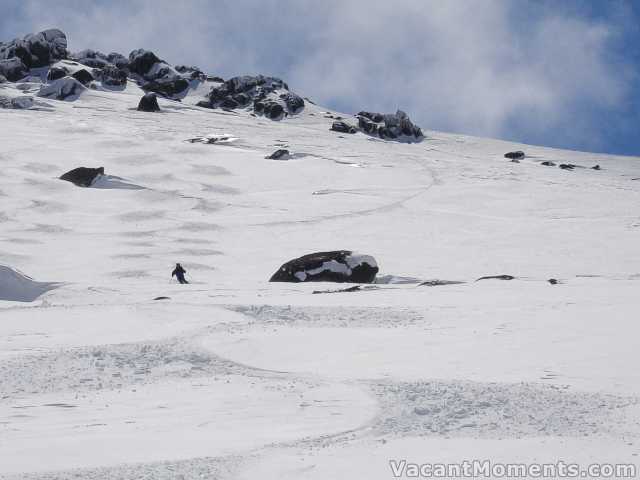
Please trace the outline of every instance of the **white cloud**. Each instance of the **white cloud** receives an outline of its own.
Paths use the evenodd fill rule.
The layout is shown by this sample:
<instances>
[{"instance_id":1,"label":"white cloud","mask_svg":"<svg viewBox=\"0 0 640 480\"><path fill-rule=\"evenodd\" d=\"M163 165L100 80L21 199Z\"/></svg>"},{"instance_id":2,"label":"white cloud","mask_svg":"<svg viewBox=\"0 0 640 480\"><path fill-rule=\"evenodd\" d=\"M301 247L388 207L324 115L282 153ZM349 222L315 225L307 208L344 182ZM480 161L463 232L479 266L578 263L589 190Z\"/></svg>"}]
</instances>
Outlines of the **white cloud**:
<instances>
[{"instance_id":1,"label":"white cloud","mask_svg":"<svg viewBox=\"0 0 640 480\"><path fill-rule=\"evenodd\" d=\"M49 2L32 1L23 3L32 31L57 25L68 34L72 49L92 48L125 53L140 47L151 49L170 62L195 64L222 77L251 72L281 75L293 89L320 102L356 111L362 109L386 111L403 108L426 129L449 130L479 135L526 139L532 135L558 142L563 134L569 141L585 147L598 146L598 120L584 112L617 107L624 101L630 82L630 70L612 61L611 41L617 33L614 24L597 23L567 11L532 3L491 0L444 1L440 0L308 0L162 1L141 0L134 2L115 1L91 3L80 1L57 2L53 8Z\"/></svg>"}]
</instances>

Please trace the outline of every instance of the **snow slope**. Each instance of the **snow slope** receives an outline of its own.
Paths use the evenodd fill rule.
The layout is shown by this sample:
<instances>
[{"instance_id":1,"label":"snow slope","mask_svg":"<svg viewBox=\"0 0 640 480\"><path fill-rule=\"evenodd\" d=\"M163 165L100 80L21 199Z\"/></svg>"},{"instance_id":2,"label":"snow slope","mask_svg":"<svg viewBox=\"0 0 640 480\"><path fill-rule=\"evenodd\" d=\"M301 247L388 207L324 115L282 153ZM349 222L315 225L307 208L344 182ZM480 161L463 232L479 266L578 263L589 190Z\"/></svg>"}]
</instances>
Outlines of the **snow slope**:
<instances>
[{"instance_id":1,"label":"snow slope","mask_svg":"<svg viewBox=\"0 0 640 480\"><path fill-rule=\"evenodd\" d=\"M391 478L390 458L419 462L457 462L478 457L507 462L635 462L640 454L640 355L637 348L640 275L640 161L636 158L592 155L428 131L422 144L403 144L332 132L324 109L309 103L300 115L277 122L236 111L209 110L194 106L206 91L194 91L181 103L159 99L161 114L134 110L143 92L131 82L123 92L84 91L76 102L40 100L38 110L1 110L0 191L0 263L58 285L29 302L0 301L0 475L4 478L319 478ZM383 275L466 282L436 287L394 282L356 292L313 295L312 291L336 288L328 284L271 284L266 281L285 261L311 252L345 249L374 256ZM105 167L106 177L92 188L79 188L56 177L78 166ZM176 261L185 266L190 285L180 285L169 278ZM191 138L225 134L235 140L211 144L185 142ZM539 165L544 160L603 169L577 168L572 171ZM504 152L522 149L528 156L518 164L503 159ZM289 161L264 159L278 147L291 150ZM517 277L510 281L474 279L501 273Z\"/></svg>"}]
</instances>

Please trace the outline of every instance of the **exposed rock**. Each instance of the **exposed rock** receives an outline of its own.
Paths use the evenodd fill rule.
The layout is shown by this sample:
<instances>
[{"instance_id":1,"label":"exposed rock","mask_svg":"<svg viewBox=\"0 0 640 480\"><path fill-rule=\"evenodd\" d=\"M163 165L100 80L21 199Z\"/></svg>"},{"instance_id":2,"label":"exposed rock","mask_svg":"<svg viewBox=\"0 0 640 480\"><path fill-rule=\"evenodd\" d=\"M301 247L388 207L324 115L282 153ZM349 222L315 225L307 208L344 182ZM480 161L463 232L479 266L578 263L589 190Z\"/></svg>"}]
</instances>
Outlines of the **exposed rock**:
<instances>
[{"instance_id":1,"label":"exposed rock","mask_svg":"<svg viewBox=\"0 0 640 480\"><path fill-rule=\"evenodd\" d=\"M541 165L546 166L555 166L556 164L554 162L550 161L543 161L541 164Z\"/></svg>"},{"instance_id":2,"label":"exposed rock","mask_svg":"<svg viewBox=\"0 0 640 480\"><path fill-rule=\"evenodd\" d=\"M69 55L69 58L77 62L90 67L95 68L103 68L111 63L108 58L108 56L100 52L88 49Z\"/></svg>"},{"instance_id":3,"label":"exposed rock","mask_svg":"<svg viewBox=\"0 0 640 480\"><path fill-rule=\"evenodd\" d=\"M155 93L146 93L140 100L137 109L138 111L151 112L156 112L161 111L157 101L157 97Z\"/></svg>"},{"instance_id":4,"label":"exposed rock","mask_svg":"<svg viewBox=\"0 0 640 480\"><path fill-rule=\"evenodd\" d=\"M168 300L171 298L167 296L158 296L153 299L154 301L163 300Z\"/></svg>"},{"instance_id":5,"label":"exposed rock","mask_svg":"<svg viewBox=\"0 0 640 480\"><path fill-rule=\"evenodd\" d=\"M234 77L212 88L207 96L207 101L198 103L198 105L210 108L221 108L230 110L238 108L245 108L253 104L254 115L263 115L273 120L280 120L286 115L294 115L300 113L304 108L304 100L296 94L289 92L287 84L279 78L262 76L245 76ZM223 81L219 77L214 80ZM214 81L210 77L208 81Z\"/></svg>"},{"instance_id":6,"label":"exposed rock","mask_svg":"<svg viewBox=\"0 0 640 480\"><path fill-rule=\"evenodd\" d=\"M175 66L175 70L180 73L186 75L191 79L194 80L198 79L202 81L206 81L207 77L205 73L201 71L198 67L192 66L179 65Z\"/></svg>"},{"instance_id":7,"label":"exposed rock","mask_svg":"<svg viewBox=\"0 0 640 480\"><path fill-rule=\"evenodd\" d=\"M525 153L522 151L512 151L514 152L509 152L504 154L504 157L507 158L514 160L519 160L525 158Z\"/></svg>"},{"instance_id":8,"label":"exposed rock","mask_svg":"<svg viewBox=\"0 0 640 480\"><path fill-rule=\"evenodd\" d=\"M342 133L354 134L358 131L357 130L356 128L342 121L335 121L332 125L330 129L330 130Z\"/></svg>"},{"instance_id":9,"label":"exposed rock","mask_svg":"<svg viewBox=\"0 0 640 480\"><path fill-rule=\"evenodd\" d=\"M85 69L80 69L76 71L71 75L71 76L77 80L82 84L87 87L94 79L93 75L87 70Z\"/></svg>"},{"instance_id":10,"label":"exposed rock","mask_svg":"<svg viewBox=\"0 0 640 480\"><path fill-rule=\"evenodd\" d=\"M8 81L6 77L5 76L0 74L0 84L6 83Z\"/></svg>"},{"instance_id":11,"label":"exposed rock","mask_svg":"<svg viewBox=\"0 0 640 480\"><path fill-rule=\"evenodd\" d=\"M62 175L59 179L71 182L78 186L85 187L90 187L99 176L104 175L104 167L94 168L82 167L78 167Z\"/></svg>"},{"instance_id":12,"label":"exposed rock","mask_svg":"<svg viewBox=\"0 0 640 480\"><path fill-rule=\"evenodd\" d=\"M496 275L494 276L485 276L481 277L476 280L477 281L489 279L507 280L511 280L515 279L515 277L510 275Z\"/></svg>"},{"instance_id":13,"label":"exposed rock","mask_svg":"<svg viewBox=\"0 0 640 480\"><path fill-rule=\"evenodd\" d=\"M50 29L38 33L26 35L23 39L15 39L9 43L0 44L0 60L3 60L16 58L20 60L26 69L42 67L46 66L58 60L67 58L67 40L65 34L61 31L57 29Z\"/></svg>"},{"instance_id":14,"label":"exposed rock","mask_svg":"<svg viewBox=\"0 0 640 480\"><path fill-rule=\"evenodd\" d=\"M285 103L288 112L294 115L300 113L304 108L305 104L303 99L299 96L291 92L287 92L280 95L280 97Z\"/></svg>"},{"instance_id":15,"label":"exposed rock","mask_svg":"<svg viewBox=\"0 0 640 480\"><path fill-rule=\"evenodd\" d=\"M100 71L98 77L104 86L105 85L111 87L121 87L126 85L127 81L127 75L124 70L120 69L113 65L107 65Z\"/></svg>"},{"instance_id":16,"label":"exposed rock","mask_svg":"<svg viewBox=\"0 0 640 480\"><path fill-rule=\"evenodd\" d=\"M271 277L270 282L300 282L321 281L347 283L373 283L379 268L373 257L365 255L356 254L350 251L331 251L329 252L319 252L303 256L283 264L275 274Z\"/></svg>"},{"instance_id":17,"label":"exposed rock","mask_svg":"<svg viewBox=\"0 0 640 480\"><path fill-rule=\"evenodd\" d=\"M67 76L56 80L47 85L42 86L37 96L53 99L63 100L67 99L72 100L78 97L86 88L79 82L75 78Z\"/></svg>"},{"instance_id":18,"label":"exposed rock","mask_svg":"<svg viewBox=\"0 0 640 480\"><path fill-rule=\"evenodd\" d=\"M413 124L408 116L405 112L399 110L394 114L383 114L364 111L360 112L357 116L358 120L358 128L364 133L387 140L393 140L409 142L414 142L421 141L424 137L421 128Z\"/></svg>"},{"instance_id":19,"label":"exposed rock","mask_svg":"<svg viewBox=\"0 0 640 480\"><path fill-rule=\"evenodd\" d=\"M107 59L110 63L120 70L127 70L128 72L129 66L129 60L123 55L119 53L111 52L113 53L108 54Z\"/></svg>"},{"instance_id":20,"label":"exposed rock","mask_svg":"<svg viewBox=\"0 0 640 480\"><path fill-rule=\"evenodd\" d=\"M28 75L28 70L20 58L13 57L8 59L0 59L0 73L7 79L12 82L20 80Z\"/></svg>"},{"instance_id":21,"label":"exposed rock","mask_svg":"<svg viewBox=\"0 0 640 480\"><path fill-rule=\"evenodd\" d=\"M350 287L341 289L325 290L316 290L311 293L314 294L337 293L344 293L361 291L370 290L375 290L380 289L380 287L371 285L365 286L357 285Z\"/></svg>"},{"instance_id":22,"label":"exposed rock","mask_svg":"<svg viewBox=\"0 0 640 480\"><path fill-rule=\"evenodd\" d=\"M285 149L278 149L270 155L264 158L269 159L279 160L281 159L285 160L289 158L289 151Z\"/></svg>"},{"instance_id":23,"label":"exposed rock","mask_svg":"<svg viewBox=\"0 0 640 480\"><path fill-rule=\"evenodd\" d=\"M64 77L68 75L68 74L67 70L61 67L54 66L49 69L49 70L47 74L47 79L50 83L51 82Z\"/></svg>"},{"instance_id":24,"label":"exposed rock","mask_svg":"<svg viewBox=\"0 0 640 480\"><path fill-rule=\"evenodd\" d=\"M560 163L559 168L566 170L573 170L576 166L577 165L571 164L561 164Z\"/></svg>"},{"instance_id":25,"label":"exposed rock","mask_svg":"<svg viewBox=\"0 0 640 480\"><path fill-rule=\"evenodd\" d=\"M550 285L555 285L559 283L557 279L553 278L549 279L548 278L548 283L552 284Z\"/></svg>"},{"instance_id":26,"label":"exposed rock","mask_svg":"<svg viewBox=\"0 0 640 480\"><path fill-rule=\"evenodd\" d=\"M139 49L131 52L129 56L129 70L134 73L146 78L152 68L157 63L163 62L152 52L144 49Z\"/></svg>"},{"instance_id":27,"label":"exposed rock","mask_svg":"<svg viewBox=\"0 0 640 480\"><path fill-rule=\"evenodd\" d=\"M155 80L142 85L143 90L157 93L169 98L177 97L186 92L189 87L189 83L187 80L180 78L167 78L163 79Z\"/></svg>"},{"instance_id":28,"label":"exposed rock","mask_svg":"<svg viewBox=\"0 0 640 480\"><path fill-rule=\"evenodd\" d=\"M591 168L591 169L596 170L601 170L601 169L600 165L596 165L592 167Z\"/></svg>"}]
</instances>

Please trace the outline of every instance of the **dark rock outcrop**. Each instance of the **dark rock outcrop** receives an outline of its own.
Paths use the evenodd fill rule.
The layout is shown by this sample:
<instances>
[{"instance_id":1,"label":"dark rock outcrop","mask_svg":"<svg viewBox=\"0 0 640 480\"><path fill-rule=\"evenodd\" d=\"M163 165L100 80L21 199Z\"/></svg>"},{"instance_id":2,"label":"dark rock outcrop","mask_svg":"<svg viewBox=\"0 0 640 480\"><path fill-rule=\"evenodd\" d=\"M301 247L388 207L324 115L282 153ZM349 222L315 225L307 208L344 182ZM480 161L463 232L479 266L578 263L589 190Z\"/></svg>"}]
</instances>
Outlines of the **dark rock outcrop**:
<instances>
[{"instance_id":1,"label":"dark rock outcrop","mask_svg":"<svg viewBox=\"0 0 640 480\"><path fill-rule=\"evenodd\" d=\"M556 164L554 162L550 161L543 161L541 164L541 165L546 166L555 166Z\"/></svg>"},{"instance_id":2,"label":"dark rock outcrop","mask_svg":"<svg viewBox=\"0 0 640 480\"><path fill-rule=\"evenodd\" d=\"M596 170L601 170L601 169L600 165L596 165L592 167L591 168L591 169Z\"/></svg>"},{"instance_id":3,"label":"dark rock outcrop","mask_svg":"<svg viewBox=\"0 0 640 480\"><path fill-rule=\"evenodd\" d=\"M93 75L87 70L85 69L80 69L76 71L71 75L71 76L77 80L82 84L87 87L94 79Z\"/></svg>"},{"instance_id":4,"label":"dark rock outcrop","mask_svg":"<svg viewBox=\"0 0 640 480\"><path fill-rule=\"evenodd\" d=\"M320 281L344 283L370 283L374 282L378 269L377 263L371 256L356 254L350 251L341 251L319 252L303 256L292 260L282 265L275 274L271 277L270 282L316 282Z\"/></svg>"},{"instance_id":5,"label":"dark rock outcrop","mask_svg":"<svg viewBox=\"0 0 640 480\"><path fill-rule=\"evenodd\" d=\"M94 168L82 167L78 167L62 175L59 179L71 182L78 186L85 187L90 187L97 177L104 174L104 167Z\"/></svg>"},{"instance_id":6,"label":"dark rock outcrop","mask_svg":"<svg viewBox=\"0 0 640 480\"><path fill-rule=\"evenodd\" d=\"M559 283L559 281L558 280L554 278L551 278L547 280L551 285L555 285Z\"/></svg>"},{"instance_id":7,"label":"dark rock outcrop","mask_svg":"<svg viewBox=\"0 0 640 480\"><path fill-rule=\"evenodd\" d=\"M519 160L525 158L525 153L522 151L512 151L514 152L509 152L504 154L504 157L513 160Z\"/></svg>"},{"instance_id":8,"label":"dark rock outcrop","mask_svg":"<svg viewBox=\"0 0 640 480\"><path fill-rule=\"evenodd\" d=\"M108 58L108 56L100 52L91 49L87 49L76 53L70 54L69 57L70 59L87 66L94 68L103 68L111 63Z\"/></svg>"},{"instance_id":9,"label":"dark rock outcrop","mask_svg":"<svg viewBox=\"0 0 640 480\"><path fill-rule=\"evenodd\" d=\"M155 93L146 93L140 100L137 109L138 111L151 112L159 112L160 108L158 104L157 97Z\"/></svg>"},{"instance_id":10,"label":"dark rock outcrop","mask_svg":"<svg viewBox=\"0 0 640 480\"><path fill-rule=\"evenodd\" d=\"M394 114L383 114L364 111L359 112L357 116L358 120L358 127L363 133L386 140L393 140L409 142L417 142L422 140L424 136L420 127L416 126L405 112L399 110Z\"/></svg>"},{"instance_id":11,"label":"dark rock outcrop","mask_svg":"<svg viewBox=\"0 0 640 480\"><path fill-rule=\"evenodd\" d=\"M332 125L330 129L330 130L342 133L354 134L358 131L357 130L356 128L342 121L335 121Z\"/></svg>"},{"instance_id":12,"label":"dark rock outcrop","mask_svg":"<svg viewBox=\"0 0 640 480\"><path fill-rule=\"evenodd\" d=\"M280 79L275 77L267 77L262 75L252 76L245 75L231 78L211 88L206 100L197 105L209 108L221 108L229 110L240 108L245 108L253 104L253 114L264 116L273 120L279 120L288 115L296 115L304 109L304 100L288 90L288 85Z\"/></svg>"},{"instance_id":13,"label":"dark rock outcrop","mask_svg":"<svg viewBox=\"0 0 640 480\"><path fill-rule=\"evenodd\" d=\"M162 79L154 80L142 85L142 90L154 92L166 97L171 98L181 95L189 88L189 82L182 78L164 78Z\"/></svg>"},{"instance_id":14,"label":"dark rock outcrop","mask_svg":"<svg viewBox=\"0 0 640 480\"><path fill-rule=\"evenodd\" d=\"M122 87L126 85L127 81L127 76L126 71L118 68L114 65L108 65L103 68L99 71L98 77L103 85L111 87Z\"/></svg>"},{"instance_id":15,"label":"dark rock outcrop","mask_svg":"<svg viewBox=\"0 0 640 480\"><path fill-rule=\"evenodd\" d=\"M128 67L131 72L146 78L152 67L157 63L163 62L152 52L144 49L139 49L131 52L129 56Z\"/></svg>"},{"instance_id":16,"label":"dark rock outcrop","mask_svg":"<svg viewBox=\"0 0 640 480\"><path fill-rule=\"evenodd\" d=\"M41 32L27 35L22 39L15 39L9 43L0 44L0 60L19 59L26 69L42 67L46 66L58 60L67 58L67 42L66 35L61 31L57 29L50 29Z\"/></svg>"},{"instance_id":17,"label":"dark rock outcrop","mask_svg":"<svg viewBox=\"0 0 640 480\"><path fill-rule=\"evenodd\" d=\"M559 167L560 169L569 170L573 170L576 166L577 165L571 164L560 164Z\"/></svg>"},{"instance_id":18,"label":"dark rock outcrop","mask_svg":"<svg viewBox=\"0 0 640 480\"><path fill-rule=\"evenodd\" d=\"M13 57L8 59L0 59L0 74L4 76L8 81L14 82L20 80L28 75L28 70L20 58Z\"/></svg>"},{"instance_id":19,"label":"dark rock outcrop","mask_svg":"<svg viewBox=\"0 0 640 480\"><path fill-rule=\"evenodd\" d=\"M272 159L276 160L283 159L288 159L289 155L289 151L285 149L278 149L270 155L264 158L268 159Z\"/></svg>"}]
</instances>

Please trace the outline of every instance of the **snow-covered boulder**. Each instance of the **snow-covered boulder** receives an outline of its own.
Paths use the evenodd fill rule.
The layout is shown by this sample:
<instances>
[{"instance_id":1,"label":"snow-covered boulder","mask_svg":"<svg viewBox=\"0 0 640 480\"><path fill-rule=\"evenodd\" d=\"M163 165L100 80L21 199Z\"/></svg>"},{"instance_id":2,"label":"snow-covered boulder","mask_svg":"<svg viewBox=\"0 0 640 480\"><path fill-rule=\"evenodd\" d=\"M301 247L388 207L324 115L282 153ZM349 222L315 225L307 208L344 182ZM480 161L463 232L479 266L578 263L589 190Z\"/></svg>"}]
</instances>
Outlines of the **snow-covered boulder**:
<instances>
[{"instance_id":1,"label":"snow-covered boulder","mask_svg":"<svg viewBox=\"0 0 640 480\"><path fill-rule=\"evenodd\" d=\"M68 76L56 80L48 84L41 87L38 96L52 99L63 100L74 100L78 98L80 94L86 90L86 87L73 77Z\"/></svg>"},{"instance_id":2,"label":"snow-covered boulder","mask_svg":"<svg viewBox=\"0 0 640 480\"><path fill-rule=\"evenodd\" d=\"M362 111L358 113L358 128L364 133L387 140L392 140L408 142L419 142L425 138L420 127L413 124L409 117L405 112L399 110L394 114L384 114Z\"/></svg>"},{"instance_id":3,"label":"snow-covered boulder","mask_svg":"<svg viewBox=\"0 0 640 480\"><path fill-rule=\"evenodd\" d=\"M16 58L20 60L27 69L47 66L55 61L66 58L68 54L67 49L67 42L66 35L61 31L57 29L50 29L38 33L26 35L23 39L15 39L9 43L0 44L0 60L4 60Z\"/></svg>"},{"instance_id":4,"label":"snow-covered boulder","mask_svg":"<svg viewBox=\"0 0 640 480\"><path fill-rule=\"evenodd\" d=\"M0 265L0 301L8 301L31 302L35 300L46 292L59 286L59 283L41 282L35 281L30 277L15 269L5 265Z\"/></svg>"},{"instance_id":5,"label":"snow-covered boulder","mask_svg":"<svg viewBox=\"0 0 640 480\"><path fill-rule=\"evenodd\" d=\"M99 177L104 175L104 167L95 168L83 167L78 167L63 174L60 178L62 180L68 181L82 187L90 187Z\"/></svg>"},{"instance_id":6,"label":"snow-covered boulder","mask_svg":"<svg viewBox=\"0 0 640 480\"><path fill-rule=\"evenodd\" d=\"M154 93L146 93L140 100L137 109L138 111L151 112L156 112L161 111L158 104L157 97Z\"/></svg>"},{"instance_id":7,"label":"snow-covered boulder","mask_svg":"<svg viewBox=\"0 0 640 480\"><path fill-rule=\"evenodd\" d=\"M358 254L351 251L342 250L336 251L312 253L289 261L281 266L275 274L271 277L270 282L316 282L321 281L345 283L373 283L379 270L376 261L372 256Z\"/></svg>"}]
</instances>

